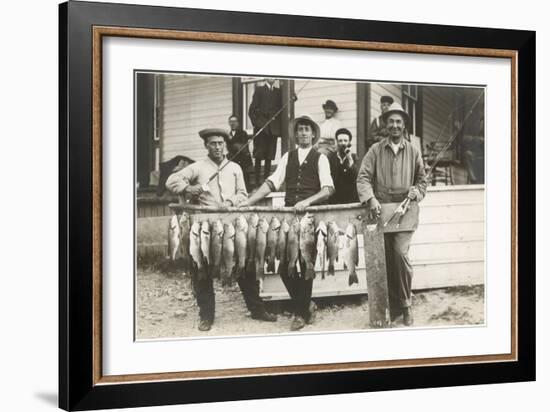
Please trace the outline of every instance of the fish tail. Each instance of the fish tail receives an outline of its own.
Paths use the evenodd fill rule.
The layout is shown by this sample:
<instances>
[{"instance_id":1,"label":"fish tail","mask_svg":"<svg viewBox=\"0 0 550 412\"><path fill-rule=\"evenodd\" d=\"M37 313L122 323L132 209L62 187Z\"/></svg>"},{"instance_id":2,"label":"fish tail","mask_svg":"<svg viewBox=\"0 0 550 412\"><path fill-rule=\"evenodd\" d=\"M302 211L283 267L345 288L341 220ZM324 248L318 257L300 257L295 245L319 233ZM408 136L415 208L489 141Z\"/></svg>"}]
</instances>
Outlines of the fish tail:
<instances>
[{"instance_id":1,"label":"fish tail","mask_svg":"<svg viewBox=\"0 0 550 412\"><path fill-rule=\"evenodd\" d=\"M315 277L315 272L314 268L307 267L305 273L305 279L307 280L314 279Z\"/></svg>"},{"instance_id":2,"label":"fish tail","mask_svg":"<svg viewBox=\"0 0 550 412\"><path fill-rule=\"evenodd\" d=\"M264 269L264 265L262 262L258 261L257 261L255 266L256 272L256 279L259 280L263 280L265 275Z\"/></svg>"},{"instance_id":3,"label":"fish tail","mask_svg":"<svg viewBox=\"0 0 550 412\"><path fill-rule=\"evenodd\" d=\"M254 259L248 259L248 261L246 263L246 270L249 272L253 272L255 269L255 263Z\"/></svg>"},{"instance_id":4,"label":"fish tail","mask_svg":"<svg viewBox=\"0 0 550 412\"><path fill-rule=\"evenodd\" d=\"M329 261L328 270L328 275L330 276L334 276L335 272L334 263L331 261Z\"/></svg>"},{"instance_id":5,"label":"fish tail","mask_svg":"<svg viewBox=\"0 0 550 412\"><path fill-rule=\"evenodd\" d=\"M355 271L353 271L349 276L349 286L353 285L355 283L359 283L357 275Z\"/></svg>"},{"instance_id":6,"label":"fish tail","mask_svg":"<svg viewBox=\"0 0 550 412\"><path fill-rule=\"evenodd\" d=\"M267 264L267 271L272 273L275 272L275 263L274 259L269 259L268 263Z\"/></svg>"}]
</instances>

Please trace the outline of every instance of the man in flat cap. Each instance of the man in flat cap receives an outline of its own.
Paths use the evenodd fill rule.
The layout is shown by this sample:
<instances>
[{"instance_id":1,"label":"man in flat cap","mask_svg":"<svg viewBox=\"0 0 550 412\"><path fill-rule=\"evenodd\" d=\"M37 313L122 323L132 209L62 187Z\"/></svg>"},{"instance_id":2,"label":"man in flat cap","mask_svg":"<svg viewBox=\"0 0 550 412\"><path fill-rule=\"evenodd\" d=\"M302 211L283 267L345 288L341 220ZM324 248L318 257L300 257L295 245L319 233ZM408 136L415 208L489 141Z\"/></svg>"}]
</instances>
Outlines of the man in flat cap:
<instances>
[{"instance_id":1,"label":"man in flat cap","mask_svg":"<svg viewBox=\"0 0 550 412\"><path fill-rule=\"evenodd\" d=\"M279 190L283 183L286 185L285 206L294 207L297 212L304 212L307 207L311 205L325 203L334 191L334 186L327 157L312 147L320 134L319 126L308 116L301 116L290 122L290 133L294 136L299 147L284 154L276 170L250 198L243 204L253 205L273 191ZM288 268L284 264L280 269L280 275L292 301L294 316L290 326L291 331L295 331L314 321L313 317L315 306L311 301L313 278L306 278L304 269L300 264L300 270L293 274L288 274Z\"/></svg>"},{"instance_id":2,"label":"man in flat cap","mask_svg":"<svg viewBox=\"0 0 550 412\"><path fill-rule=\"evenodd\" d=\"M384 115L392 104L394 103L394 99L390 96L386 95L382 95L380 99L380 107L381 115L373 119L370 126L368 135L366 143L366 151L375 143L380 141L389 136L384 119Z\"/></svg>"},{"instance_id":3,"label":"man in flat cap","mask_svg":"<svg viewBox=\"0 0 550 412\"><path fill-rule=\"evenodd\" d=\"M228 133L221 129L204 129L198 133L203 140L207 153L207 157L190 165L169 177L166 183L167 189L176 194L190 195L192 202L205 206L223 207L228 206L236 206L246 201L248 195L240 166L226 159L225 152ZM213 276L200 277L197 269L193 267L191 271L192 284L199 308L199 331L209 331L214 321L215 311L215 297L213 285ZM246 273L237 280L244 298L253 319L268 321L275 321L277 317L266 312L263 302L259 296L259 286L254 273ZM217 173L213 180L209 182L209 178Z\"/></svg>"},{"instance_id":4,"label":"man in flat cap","mask_svg":"<svg viewBox=\"0 0 550 412\"><path fill-rule=\"evenodd\" d=\"M249 116L254 127L254 133L256 133L269 122L269 123L255 139L254 144L253 155L255 159L255 171L256 187L260 186L261 182L267 178L271 172L271 162L275 159L277 143L277 139L281 134L281 118L280 114L270 123L271 118L282 108L282 97L280 88L275 87L275 79L268 78L263 86L256 87L248 112ZM265 161L263 179L262 181L260 176L262 161Z\"/></svg>"},{"instance_id":5,"label":"man in flat cap","mask_svg":"<svg viewBox=\"0 0 550 412\"><path fill-rule=\"evenodd\" d=\"M409 121L409 117L399 104L393 103L383 115L383 119L389 132L389 136L373 145L363 159L357 178L357 188L360 201L369 207L371 215L379 216L381 209L380 203L394 203L401 202L408 197L413 201L420 202L425 195L427 185L424 166L420 151L404 138L404 132L406 125ZM392 322L402 315L405 326L410 326L414 323L411 307L411 290L413 271L408 255L409 247L414 231L402 231L393 233L384 233L390 312Z\"/></svg>"}]
</instances>

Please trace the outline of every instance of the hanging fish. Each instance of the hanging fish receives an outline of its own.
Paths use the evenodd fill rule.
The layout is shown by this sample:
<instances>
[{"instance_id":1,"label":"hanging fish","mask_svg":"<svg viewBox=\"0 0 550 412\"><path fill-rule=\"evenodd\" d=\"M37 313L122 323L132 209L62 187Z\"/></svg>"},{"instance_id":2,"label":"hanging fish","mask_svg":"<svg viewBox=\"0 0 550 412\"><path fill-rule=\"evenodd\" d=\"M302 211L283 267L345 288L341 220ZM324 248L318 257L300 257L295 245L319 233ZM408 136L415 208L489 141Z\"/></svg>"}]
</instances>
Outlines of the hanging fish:
<instances>
[{"instance_id":1,"label":"hanging fish","mask_svg":"<svg viewBox=\"0 0 550 412\"><path fill-rule=\"evenodd\" d=\"M321 267L322 279L326 278L325 277L325 261L327 245L327 227L324 221L318 223L316 230L316 234L317 256L319 263Z\"/></svg>"},{"instance_id":2,"label":"hanging fish","mask_svg":"<svg viewBox=\"0 0 550 412\"><path fill-rule=\"evenodd\" d=\"M298 260L300 249L300 221L296 216L291 223L287 239L287 250L288 272L288 277L294 277L297 273L296 264Z\"/></svg>"},{"instance_id":3,"label":"hanging fish","mask_svg":"<svg viewBox=\"0 0 550 412\"><path fill-rule=\"evenodd\" d=\"M256 235L259 218L258 214L251 214L248 221L247 244L247 271L251 273L255 270L255 262L256 240Z\"/></svg>"},{"instance_id":4,"label":"hanging fish","mask_svg":"<svg viewBox=\"0 0 550 412\"><path fill-rule=\"evenodd\" d=\"M218 278L220 275L220 265L222 257L222 240L224 232L224 228L223 224L221 220L217 220L211 225L210 236L210 276L213 278Z\"/></svg>"},{"instance_id":5,"label":"hanging fish","mask_svg":"<svg viewBox=\"0 0 550 412\"><path fill-rule=\"evenodd\" d=\"M244 275L246 267L247 245L248 223L245 217L242 215L236 219L235 224L235 249L237 264L237 269L235 274L237 278L239 278Z\"/></svg>"},{"instance_id":6,"label":"hanging fish","mask_svg":"<svg viewBox=\"0 0 550 412\"><path fill-rule=\"evenodd\" d=\"M327 257L329 262L328 267L328 275L334 276L335 272L334 266L334 262L338 261L339 255L339 230L338 225L332 221L328 223L327 246Z\"/></svg>"},{"instance_id":7,"label":"hanging fish","mask_svg":"<svg viewBox=\"0 0 550 412\"><path fill-rule=\"evenodd\" d=\"M222 278L222 286L231 286L233 282L232 276L233 268L235 264L235 229L232 223L225 223L223 230L223 248L222 252L223 256L223 266L224 266Z\"/></svg>"},{"instance_id":8,"label":"hanging fish","mask_svg":"<svg viewBox=\"0 0 550 412\"><path fill-rule=\"evenodd\" d=\"M190 268L189 250L190 246L190 226L191 228L190 218L188 214L184 212L179 219L180 235L180 249L181 255L183 259L183 268L185 272L188 272Z\"/></svg>"},{"instance_id":9,"label":"hanging fish","mask_svg":"<svg viewBox=\"0 0 550 412\"><path fill-rule=\"evenodd\" d=\"M302 274L306 280L313 279L315 275L316 246L315 241L315 230L314 215L307 213L300 221L300 241L299 239L301 266L303 272L302 262L305 264L305 273Z\"/></svg>"},{"instance_id":10,"label":"hanging fish","mask_svg":"<svg viewBox=\"0 0 550 412\"><path fill-rule=\"evenodd\" d=\"M205 263L208 269L210 262L210 225L208 221L204 221L201 223L200 240L201 250Z\"/></svg>"},{"instance_id":11,"label":"hanging fish","mask_svg":"<svg viewBox=\"0 0 550 412\"><path fill-rule=\"evenodd\" d=\"M281 225L280 221L275 215L271 220L268 231L267 236L267 241L265 254L265 258L267 265L267 272L275 272L275 262L277 242Z\"/></svg>"},{"instance_id":12,"label":"hanging fish","mask_svg":"<svg viewBox=\"0 0 550 412\"><path fill-rule=\"evenodd\" d=\"M178 251L180 246L180 229L178 220L178 216L174 214L169 220L168 231L168 253L170 259L173 263L178 255Z\"/></svg>"},{"instance_id":13,"label":"hanging fish","mask_svg":"<svg viewBox=\"0 0 550 412\"><path fill-rule=\"evenodd\" d=\"M196 222L191 226L190 237L190 242L189 253L191 257L193 262L197 269L199 279L203 279L206 278L206 272L204 264L204 259L202 254L200 242L201 242L201 222Z\"/></svg>"},{"instance_id":14,"label":"hanging fish","mask_svg":"<svg viewBox=\"0 0 550 412\"><path fill-rule=\"evenodd\" d=\"M265 272L265 254L267 243L267 234L269 230L269 224L265 218L261 218L258 223L257 227L256 236L255 266L256 272L256 279L259 280L264 278Z\"/></svg>"},{"instance_id":15,"label":"hanging fish","mask_svg":"<svg viewBox=\"0 0 550 412\"><path fill-rule=\"evenodd\" d=\"M349 271L349 277L348 282L350 286L355 283L359 283L358 278L356 272L356 267L358 263L358 243L356 230L355 225L350 223L347 227L345 233L344 249L344 253L345 263Z\"/></svg>"},{"instance_id":16,"label":"hanging fish","mask_svg":"<svg viewBox=\"0 0 550 412\"><path fill-rule=\"evenodd\" d=\"M276 258L279 260L278 273L281 274L281 269L288 265L287 252L287 243L288 235L290 227L286 219L282 221L277 241L276 254Z\"/></svg>"}]
</instances>

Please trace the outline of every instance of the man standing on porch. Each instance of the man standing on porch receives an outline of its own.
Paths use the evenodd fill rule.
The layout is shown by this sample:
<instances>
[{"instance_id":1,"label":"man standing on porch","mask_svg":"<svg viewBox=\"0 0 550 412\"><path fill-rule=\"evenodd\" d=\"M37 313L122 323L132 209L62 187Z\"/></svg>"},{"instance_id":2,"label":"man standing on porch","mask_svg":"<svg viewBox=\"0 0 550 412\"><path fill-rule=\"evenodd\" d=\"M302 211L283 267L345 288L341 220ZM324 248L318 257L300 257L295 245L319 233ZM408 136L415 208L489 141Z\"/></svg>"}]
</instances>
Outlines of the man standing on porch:
<instances>
[{"instance_id":1,"label":"man standing on porch","mask_svg":"<svg viewBox=\"0 0 550 412\"><path fill-rule=\"evenodd\" d=\"M425 170L420 151L404 138L405 127L409 121L409 116L399 104L395 103L382 115L390 136L373 145L363 159L357 178L357 188L360 201L369 207L371 213L379 217L381 210L381 203L392 203L401 202L408 197L413 201L421 201L425 195L427 185L425 175ZM405 326L411 326L413 322L413 316L411 308L411 291L413 272L408 253L413 230L384 234L390 313L392 322L402 315Z\"/></svg>"},{"instance_id":2,"label":"man standing on porch","mask_svg":"<svg viewBox=\"0 0 550 412\"><path fill-rule=\"evenodd\" d=\"M330 171L329 161L326 156L313 149L312 144L320 137L320 128L309 116L302 116L293 120L290 125L290 131L295 137L299 147L284 154L276 170L250 198L241 205L253 205L273 191L277 191L284 183L286 184L285 205L294 207L297 212L303 212L308 206L325 202L334 193L334 186ZM293 331L301 329L308 323L313 323L315 306L311 301L313 279L304 279L305 271L297 272L297 276L289 276L287 267L283 267L280 272L281 278L290 296L293 306L294 317L289 328Z\"/></svg>"},{"instance_id":3,"label":"man standing on porch","mask_svg":"<svg viewBox=\"0 0 550 412\"><path fill-rule=\"evenodd\" d=\"M237 164L228 160L225 155L226 142L229 138L228 133L221 129L204 129L199 132L208 153L206 158L196 162L169 177L166 183L167 189L176 194L185 194L190 196L194 202L204 206L222 207L227 206L237 206L247 200L247 193L241 167ZM197 268L192 266L191 273L192 286L197 300L200 321L198 328L201 332L211 330L215 315L215 295L213 285L213 276L200 277ZM253 319L272 322L276 321L276 316L265 311L264 303L259 295L259 286L254 273L246 273L237 280L246 305ZM217 172L216 178L209 182L209 178Z\"/></svg>"},{"instance_id":4,"label":"man standing on porch","mask_svg":"<svg viewBox=\"0 0 550 412\"><path fill-rule=\"evenodd\" d=\"M388 95L383 95L380 99L380 107L381 115L373 119L370 126L366 144L366 151L374 144L386 138L389 134L384 119L384 115L392 104L394 103L394 99Z\"/></svg>"}]
</instances>

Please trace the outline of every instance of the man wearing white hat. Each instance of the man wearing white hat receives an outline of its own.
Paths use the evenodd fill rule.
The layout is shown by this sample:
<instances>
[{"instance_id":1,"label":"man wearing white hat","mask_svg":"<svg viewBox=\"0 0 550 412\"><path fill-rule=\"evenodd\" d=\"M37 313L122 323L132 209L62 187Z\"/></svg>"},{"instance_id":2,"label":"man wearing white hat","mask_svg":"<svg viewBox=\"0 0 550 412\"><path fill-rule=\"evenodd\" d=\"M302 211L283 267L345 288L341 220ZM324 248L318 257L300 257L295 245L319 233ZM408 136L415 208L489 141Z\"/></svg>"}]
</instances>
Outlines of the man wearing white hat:
<instances>
[{"instance_id":1,"label":"man wearing white hat","mask_svg":"<svg viewBox=\"0 0 550 412\"><path fill-rule=\"evenodd\" d=\"M250 198L242 205L253 205L273 191L278 190L285 183L286 187L285 206L291 206L301 213L307 206L323 203L334 193L334 186L331 174L329 162L327 157L312 147L320 135L320 128L309 116L301 116L290 122L290 133L295 136L299 148L286 152L281 159L276 170ZM315 305L311 301L313 279L306 279L301 273L296 276L289 276L287 269L283 268L280 275L292 301L294 314L290 329L294 331L301 329L308 323L312 323Z\"/></svg>"},{"instance_id":2,"label":"man wearing white hat","mask_svg":"<svg viewBox=\"0 0 550 412\"><path fill-rule=\"evenodd\" d=\"M398 103L393 103L383 116L389 136L379 142L374 144L363 159L357 178L357 188L360 201L368 206L372 214L379 216L381 209L380 203L394 203L401 202L406 198L419 202L425 196L426 186L425 170L420 151L416 148L404 137L406 128L409 121L409 116ZM411 290L413 271L408 255L409 246L414 231L403 231L384 234L390 310L390 316L392 321L403 315L403 321L406 326L410 326L414 323L411 307Z\"/></svg>"}]
</instances>

